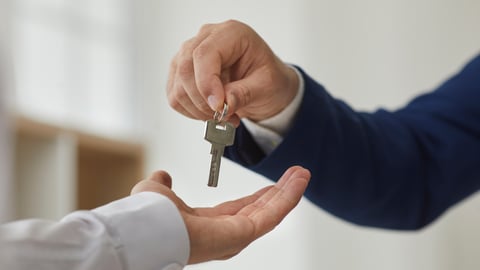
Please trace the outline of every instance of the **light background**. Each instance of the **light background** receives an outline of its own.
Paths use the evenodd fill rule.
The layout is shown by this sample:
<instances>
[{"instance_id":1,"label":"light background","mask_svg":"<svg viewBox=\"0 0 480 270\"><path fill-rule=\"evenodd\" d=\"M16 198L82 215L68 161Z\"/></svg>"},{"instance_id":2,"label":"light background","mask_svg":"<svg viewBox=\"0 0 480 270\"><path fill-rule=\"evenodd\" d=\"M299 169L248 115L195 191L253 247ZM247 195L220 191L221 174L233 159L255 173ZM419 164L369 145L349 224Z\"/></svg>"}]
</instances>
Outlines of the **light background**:
<instances>
[{"instance_id":1,"label":"light background","mask_svg":"<svg viewBox=\"0 0 480 270\"><path fill-rule=\"evenodd\" d=\"M16 83L16 106L20 113L64 125L70 125L98 133L145 142L147 149L147 172L165 168L173 177L175 191L191 206L207 206L249 194L272 182L223 159L218 189L206 187L210 157L208 144L203 139L204 123L183 117L169 107L164 93L170 60L184 41L195 35L202 24L236 19L251 25L284 61L297 64L324 85L335 96L343 99L356 109L369 111L381 107L392 109L402 106L413 96L433 88L456 71L470 58L480 52L480 2L471 0L341 1L288 0L240 1L227 0L217 1L91 0L83 1L49 0L14 0ZM480 198L473 196L455 207L434 224L419 232L398 232L358 227L335 218L305 200L271 233L255 242L233 259L190 266L186 269L448 269L480 269L480 263Z\"/></svg>"}]
</instances>

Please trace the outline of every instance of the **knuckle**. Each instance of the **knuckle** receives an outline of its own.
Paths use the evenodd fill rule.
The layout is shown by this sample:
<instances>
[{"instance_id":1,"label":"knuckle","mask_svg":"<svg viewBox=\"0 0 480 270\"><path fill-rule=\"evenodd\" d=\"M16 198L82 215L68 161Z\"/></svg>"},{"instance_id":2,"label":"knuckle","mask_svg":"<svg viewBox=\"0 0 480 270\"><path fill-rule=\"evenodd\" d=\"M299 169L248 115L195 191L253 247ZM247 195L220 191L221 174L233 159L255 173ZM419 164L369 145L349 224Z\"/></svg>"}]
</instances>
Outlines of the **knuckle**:
<instances>
[{"instance_id":1,"label":"knuckle","mask_svg":"<svg viewBox=\"0 0 480 270\"><path fill-rule=\"evenodd\" d=\"M189 39L185 41L181 44L180 51L181 52L189 51L194 43L195 42L195 38L190 38L192 39Z\"/></svg>"},{"instance_id":2,"label":"knuckle","mask_svg":"<svg viewBox=\"0 0 480 270\"><path fill-rule=\"evenodd\" d=\"M192 55L194 59L200 59L204 57L211 49L208 44L203 43L201 44L200 44L193 50Z\"/></svg>"},{"instance_id":3,"label":"knuckle","mask_svg":"<svg viewBox=\"0 0 480 270\"><path fill-rule=\"evenodd\" d=\"M239 20L230 19L228 20L226 20L223 24L227 27L235 27L243 25L244 24L238 21Z\"/></svg>"},{"instance_id":4,"label":"knuckle","mask_svg":"<svg viewBox=\"0 0 480 270\"><path fill-rule=\"evenodd\" d=\"M168 95L167 98L169 105L176 110L179 108L180 104L178 100L174 98L170 95Z\"/></svg>"},{"instance_id":5,"label":"knuckle","mask_svg":"<svg viewBox=\"0 0 480 270\"><path fill-rule=\"evenodd\" d=\"M170 67L169 65L171 71L174 70L176 70L177 66L178 56L176 55L171 59L170 63Z\"/></svg>"},{"instance_id":6,"label":"knuckle","mask_svg":"<svg viewBox=\"0 0 480 270\"><path fill-rule=\"evenodd\" d=\"M251 102L252 98L252 94L250 90L247 87L243 85L239 85L235 91L236 95L235 94L237 101L238 99L238 105L242 106L246 106L247 105Z\"/></svg>"},{"instance_id":7,"label":"knuckle","mask_svg":"<svg viewBox=\"0 0 480 270\"><path fill-rule=\"evenodd\" d=\"M177 63L177 72L178 76L182 79L186 79L190 78L193 73L193 62L191 58L181 58Z\"/></svg>"},{"instance_id":8,"label":"knuckle","mask_svg":"<svg viewBox=\"0 0 480 270\"><path fill-rule=\"evenodd\" d=\"M223 27L229 31L234 31L239 33L243 33L248 32L249 29L250 31L250 27L246 24L242 22L233 19L229 19L231 20L228 20L223 23Z\"/></svg>"},{"instance_id":9,"label":"knuckle","mask_svg":"<svg viewBox=\"0 0 480 270\"><path fill-rule=\"evenodd\" d=\"M182 100L184 100L186 95L185 91L178 89L168 92L167 97L168 102L171 107L177 110L181 108L182 107L181 104Z\"/></svg>"},{"instance_id":10,"label":"knuckle","mask_svg":"<svg viewBox=\"0 0 480 270\"><path fill-rule=\"evenodd\" d=\"M194 42L192 39L183 43L181 49L174 58L171 63L171 69L175 69L177 73L180 78L185 78L189 76L193 73L193 64L192 53L193 47L192 49L193 43Z\"/></svg>"},{"instance_id":11,"label":"knuckle","mask_svg":"<svg viewBox=\"0 0 480 270\"><path fill-rule=\"evenodd\" d=\"M211 31L210 30L215 26L212 24L205 24L201 26L199 30L199 34L207 33Z\"/></svg>"}]
</instances>

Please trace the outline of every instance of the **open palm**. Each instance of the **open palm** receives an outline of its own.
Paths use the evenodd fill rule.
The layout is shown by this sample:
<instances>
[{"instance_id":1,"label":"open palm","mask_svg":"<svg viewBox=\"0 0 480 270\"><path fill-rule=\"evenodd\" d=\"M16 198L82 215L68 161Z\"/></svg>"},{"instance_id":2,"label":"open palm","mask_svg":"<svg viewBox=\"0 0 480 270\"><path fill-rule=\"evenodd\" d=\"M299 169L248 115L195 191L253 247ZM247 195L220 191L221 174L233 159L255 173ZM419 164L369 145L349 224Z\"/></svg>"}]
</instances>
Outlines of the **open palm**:
<instances>
[{"instance_id":1,"label":"open palm","mask_svg":"<svg viewBox=\"0 0 480 270\"><path fill-rule=\"evenodd\" d=\"M171 177L164 171L156 172L146 179L140 182L132 189L132 194L144 191L151 191L160 193L166 196L176 204L185 222L190 237L190 254L189 263L197 263L217 259L227 259L237 254L256 239L275 228L283 219L299 202L308 184L310 177L309 171L299 166L293 166L287 170L275 185L266 187L251 195L232 201L226 202L210 208L192 208L185 204L171 189Z\"/></svg>"}]
</instances>

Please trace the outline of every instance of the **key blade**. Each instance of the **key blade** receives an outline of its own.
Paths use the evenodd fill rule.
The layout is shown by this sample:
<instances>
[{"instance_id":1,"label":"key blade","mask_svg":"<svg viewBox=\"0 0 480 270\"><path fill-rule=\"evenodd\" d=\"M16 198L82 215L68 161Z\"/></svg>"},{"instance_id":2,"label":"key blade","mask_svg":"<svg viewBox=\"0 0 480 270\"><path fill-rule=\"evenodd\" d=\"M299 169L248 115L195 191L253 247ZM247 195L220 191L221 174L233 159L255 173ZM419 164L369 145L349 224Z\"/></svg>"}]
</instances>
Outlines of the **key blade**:
<instances>
[{"instance_id":1,"label":"key blade","mask_svg":"<svg viewBox=\"0 0 480 270\"><path fill-rule=\"evenodd\" d=\"M235 127L231 124L227 122L220 122L214 119L212 120L206 120L206 125L205 134L204 139L211 143L211 150L210 152L212 156L210 166L208 186L212 187L216 187L218 183L219 173L221 160L226 146L233 145L234 141L235 133Z\"/></svg>"},{"instance_id":2,"label":"key blade","mask_svg":"<svg viewBox=\"0 0 480 270\"><path fill-rule=\"evenodd\" d=\"M210 169L209 173L208 186L213 187L217 187L218 183L220 167L221 163L221 159L223 155L224 150L224 146L222 145L216 144L212 144L211 151L212 156L211 159Z\"/></svg>"}]
</instances>

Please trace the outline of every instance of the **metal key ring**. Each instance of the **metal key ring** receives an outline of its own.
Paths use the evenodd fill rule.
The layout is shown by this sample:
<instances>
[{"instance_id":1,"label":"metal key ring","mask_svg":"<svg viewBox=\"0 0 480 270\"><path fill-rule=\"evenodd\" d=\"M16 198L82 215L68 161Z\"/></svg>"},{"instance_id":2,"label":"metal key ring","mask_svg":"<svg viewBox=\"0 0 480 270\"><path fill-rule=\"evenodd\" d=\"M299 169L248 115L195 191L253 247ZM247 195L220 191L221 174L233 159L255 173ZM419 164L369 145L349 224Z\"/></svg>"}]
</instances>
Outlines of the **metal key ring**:
<instances>
[{"instance_id":1,"label":"metal key ring","mask_svg":"<svg viewBox=\"0 0 480 270\"><path fill-rule=\"evenodd\" d=\"M222 113L220 113L217 111L215 111L213 119L219 122L222 122L223 118L224 119L228 112L228 106L225 102L224 105Z\"/></svg>"}]
</instances>

